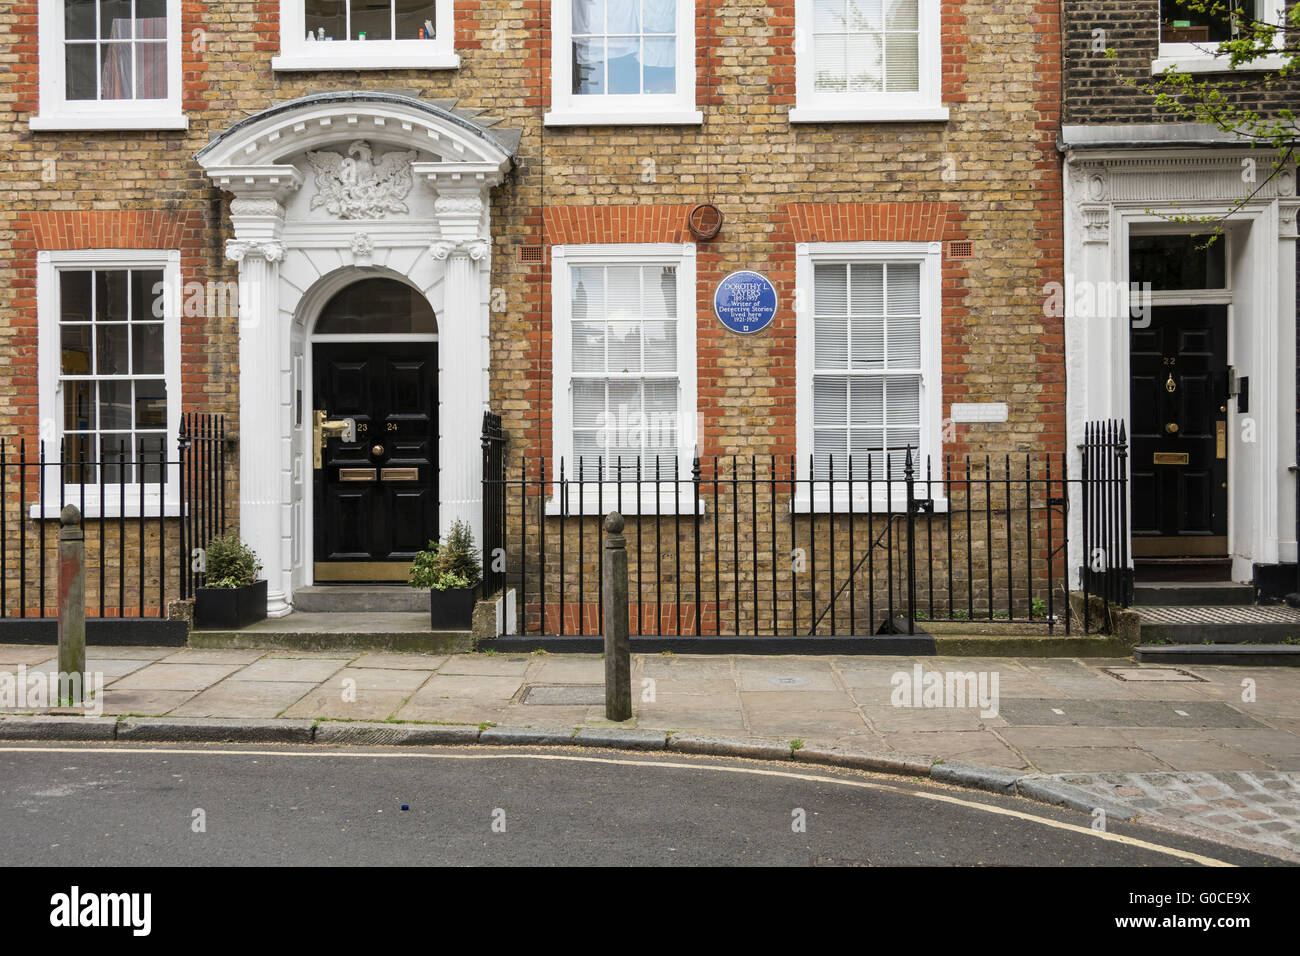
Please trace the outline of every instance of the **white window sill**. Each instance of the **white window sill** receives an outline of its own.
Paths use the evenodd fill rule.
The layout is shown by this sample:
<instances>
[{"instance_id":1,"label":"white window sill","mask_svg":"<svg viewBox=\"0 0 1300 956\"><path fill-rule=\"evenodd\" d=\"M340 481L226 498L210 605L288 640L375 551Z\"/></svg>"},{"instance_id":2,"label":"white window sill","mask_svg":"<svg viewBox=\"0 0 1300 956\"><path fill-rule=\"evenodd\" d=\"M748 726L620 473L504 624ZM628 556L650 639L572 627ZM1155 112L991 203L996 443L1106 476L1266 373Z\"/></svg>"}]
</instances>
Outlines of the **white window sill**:
<instances>
[{"instance_id":1,"label":"white window sill","mask_svg":"<svg viewBox=\"0 0 1300 956\"><path fill-rule=\"evenodd\" d=\"M904 495L895 495L892 499L878 494L871 497L855 488L852 498L852 514L887 513L902 515L906 514L906 499ZM806 487L794 495L789 509L795 514L830 514L832 510L830 495L822 489L810 496ZM834 513L839 516L847 516L850 512L850 499L846 490L835 494ZM946 513L949 509L948 500L936 497L934 501L934 513ZM923 490L924 482L918 482L918 493Z\"/></svg>"},{"instance_id":2,"label":"white window sill","mask_svg":"<svg viewBox=\"0 0 1300 956\"><path fill-rule=\"evenodd\" d=\"M1203 55L1191 56L1163 56L1153 60L1151 64L1151 75L1158 75L1169 69L1188 74L1223 73L1262 71L1272 71L1280 69L1288 60L1282 56L1270 56L1262 57L1248 63L1244 63L1233 69L1227 56Z\"/></svg>"},{"instance_id":3,"label":"white window sill","mask_svg":"<svg viewBox=\"0 0 1300 956\"><path fill-rule=\"evenodd\" d=\"M53 114L29 117L29 128L33 131L97 131L134 130L187 130L189 126L188 116L182 114L167 112L128 114L115 114L111 111L106 110L94 115Z\"/></svg>"},{"instance_id":4,"label":"white window sill","mask_svg":"<svg viewBox=\"0 0 1300 956\"><path fill-rule=\"evenodd\" d=\"M681 501L676 501L671 493L661 494L657 509L654 494L643 492L639 502L634 485L625 485L620 506L617 487L607 486L602 499L590 488L579 503L577 491L571 492L568 499L568 517L598 518L616 510L626 517L639 515L647 517L658 515L669 518L676 516L688 516L694 513L704 515L706 502L701 498L698 512L694 511L693 493L689 477L681 479ZM553 494L546 502L545 513L547 517L563 517L557 495ZM672 478L664 478L665 482L671 482Z\"/></svg>"},{"instance_id":5,"label":"white window sill","mask_svg":"<svg viewBox=\"0 0 1300 956\"><path fill-rule=\"evenodd\" d=\"M271 61L273 71L285 72L296 71L377 70L404 69L453 70L460 67L460 58L456 53L435 52L420 54L405 53L397 54L356 54L342 53L338 55L296 54L274 56Z\"/></svg>"},{"instance_id":6,"label":"white window sill","mask_svg":"<svg viewBox=\"0 0 1300 956\"><path fill-rule=\"evenodd\" d=\"M544 117L544 126L551 127L608 125L615 126L644 125L702 125L703 113L697 110L657 110L641 111L630 109L624 112L591 111L581 110L547 112Z\"/></svg>"},{"instance_id":7,"label":"white window sill","mask_svg":"<svg viewBox=\"0 0 1300 956\"><path fill-rule=\"evenodd\" d=\"M106 490L103 511L100 511L99 493L88 485L83 520L114 519L138 519L141 515L138 489L133 500L131 490L128 486L124 508L120 508L121 501L112 497L117 495L117 485L110 491ZM59 522L61 509L58 497L45 501L43 516L41 504L29 505L29 517L34 520ZM183 512L179 500L169 500L164 503L163 518L181 517ZM159 503L156 497L152 498L146 497L144 504L144 518L159 518ZM65 498L64 505L71 504L81 507L79 489L76 494L70 494Z\"/></svg>"},{"instance_id":8,"label":"white window sill","mask_svg":"<svg viewBox=\"0 0 1300 956\"><path fill-rule=\"evenodd\" d=\"M807 108L793 107L789 113L789 123L863 123L948 121L950 112L945 106L928 107L845 109L815 107Z\"/></svg>"}]
</instances>

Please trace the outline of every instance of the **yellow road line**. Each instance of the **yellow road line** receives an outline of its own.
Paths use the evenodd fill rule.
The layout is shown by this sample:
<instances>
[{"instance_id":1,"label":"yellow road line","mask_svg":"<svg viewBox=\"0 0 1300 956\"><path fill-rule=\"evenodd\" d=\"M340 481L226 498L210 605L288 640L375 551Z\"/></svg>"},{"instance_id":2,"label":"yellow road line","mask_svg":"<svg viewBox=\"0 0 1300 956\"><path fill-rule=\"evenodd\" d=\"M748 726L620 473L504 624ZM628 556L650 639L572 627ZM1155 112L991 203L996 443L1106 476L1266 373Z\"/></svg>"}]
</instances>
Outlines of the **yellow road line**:
<instances>
[{"instance_id":1,"label":"yellow road line","mask_svg":"<svg viewBox=\"0 0 1300 956\"><path fill-rule=\"evenodd\" d=\"M400 758L481 760L517 759L566 761L625 766L696 770L767 776L884 791L952 804L997 815L1011 817L1101 840L1159 853L1213 867L1233 867L1232 863L1134 838L1038 816L1034 814L963 799L952 795L911 790L872 781L744 766L731 766L661 760L648 753L648 759L636 760L607 757L536 753L497 753L429 752L397 750L381 752L351 751L316 749L305 751L230 749L150 747L110 746L26 747L0 747L0 753L23 752L166 754L289 757Z\"/></svg>"}]
</instances>

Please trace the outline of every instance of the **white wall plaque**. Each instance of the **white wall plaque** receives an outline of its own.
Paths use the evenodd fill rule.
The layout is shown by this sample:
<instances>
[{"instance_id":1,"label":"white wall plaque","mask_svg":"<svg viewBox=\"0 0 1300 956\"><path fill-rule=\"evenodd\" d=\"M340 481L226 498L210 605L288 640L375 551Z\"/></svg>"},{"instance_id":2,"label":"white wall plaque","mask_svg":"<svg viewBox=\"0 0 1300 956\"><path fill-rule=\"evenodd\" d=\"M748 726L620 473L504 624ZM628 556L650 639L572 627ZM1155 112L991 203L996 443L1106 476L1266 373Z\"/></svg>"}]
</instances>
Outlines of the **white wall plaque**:
<instances>
[{"instance_id":1,"label":"white wall plaque","mask_svg":"<svg viewBox=\"0 0 1300 956\"><path fill-rule=\"evenodd\" d=\"M986 403L952 403L951 408L951 420L956 423L979 423L1006 422L1008 418L1008 404L1000 402L990 402Z\"/></svg>"}]
</instances>

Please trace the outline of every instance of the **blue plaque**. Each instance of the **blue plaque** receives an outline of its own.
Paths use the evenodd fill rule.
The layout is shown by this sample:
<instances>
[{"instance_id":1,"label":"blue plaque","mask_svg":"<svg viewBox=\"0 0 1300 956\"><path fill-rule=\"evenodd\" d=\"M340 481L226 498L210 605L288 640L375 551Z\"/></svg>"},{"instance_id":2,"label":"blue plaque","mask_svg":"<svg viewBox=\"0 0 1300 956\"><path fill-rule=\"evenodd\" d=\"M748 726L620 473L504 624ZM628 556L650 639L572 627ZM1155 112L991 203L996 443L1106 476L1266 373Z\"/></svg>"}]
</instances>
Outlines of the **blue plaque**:
<instances>
[{"instance_id":1,"label":"blue plaque","mask_svg":"<svg viewBox=\"0 0 1300 956\"><path fill-rule=\"evenodd\" d=\"M773 321L777 308L777 293L772 283L763 275L750 271L739 271L726 276L718 285L714 299L715 313L724 326L737 333L753 333L763 330Z\"/></svg>"}]
</instances>

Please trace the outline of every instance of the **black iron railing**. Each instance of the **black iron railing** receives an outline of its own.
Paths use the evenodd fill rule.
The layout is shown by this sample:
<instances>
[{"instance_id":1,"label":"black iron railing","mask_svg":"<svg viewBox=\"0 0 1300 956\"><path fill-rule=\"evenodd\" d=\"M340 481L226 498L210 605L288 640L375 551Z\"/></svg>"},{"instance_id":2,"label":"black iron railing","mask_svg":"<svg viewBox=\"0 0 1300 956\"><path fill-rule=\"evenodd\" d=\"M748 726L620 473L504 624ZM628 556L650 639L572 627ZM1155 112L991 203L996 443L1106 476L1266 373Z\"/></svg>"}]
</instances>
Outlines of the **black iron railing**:
<instances>
[{"instance_id":1,"label":"black iron railing","mask_svg":"<svg viewBox=\"0 0 1300 956\"><path fill-rule=\"evenodd\" d=\"M484 467L485 538L504 550L506 568L486 591L516 587L522 633L536 635L595 635L601 631L603 514L618 509L627 521L633 635L858 635L915 630L918 622L978 620L1041 624L1047 632L1072 631L1070 502L1085 503L1084 545L1106 540L1097 570L1073 576L1084 597L1085 627L1090 626L1089 594L1126 605L1127 546L1125 451L1122 432L1101 430L1086 450L1084 474L1071 478L1066 455L968 456L919 461L912 448L890 449L856 459L797 462L793 457L694 457L686 468L676 457L568 463L561 460L554 472L545 458L519 458Z\"/></svg>"},{"instance_id":2,"label":"black iron railing","mask_svg":"<svg viewBox=\"0 0 1300 956\"><path fill-rule=\"evenodd\" d=\"M499 481L484 482L482 568L483 594L492 594L500 590L505 583L504 560L506 540L506 496L504 487ZM483 475L499 476L504 468L506 440L500 415L485 411L481 440L483 463Z\"/></svg>"},{"instance_id":3,"label":"black iron railing","mask_svg":"<svg viewBox=\"0 0 1300 956\"><path fill-rule=\"evenodd\" d=\"M75 504L83 516L86 551L86 614L101 617L166 617L169 600L190 596L203 577L192 569L192 553L225 530L225 433L221 416L186 414L182 419L176 456L169 455L156 443L101 440L98 456L86 455L87 444L66 441L55 444L0 439L0 619L57 617L57 571L58 519L63 506Z\"/></svg>"}]
</instances>

